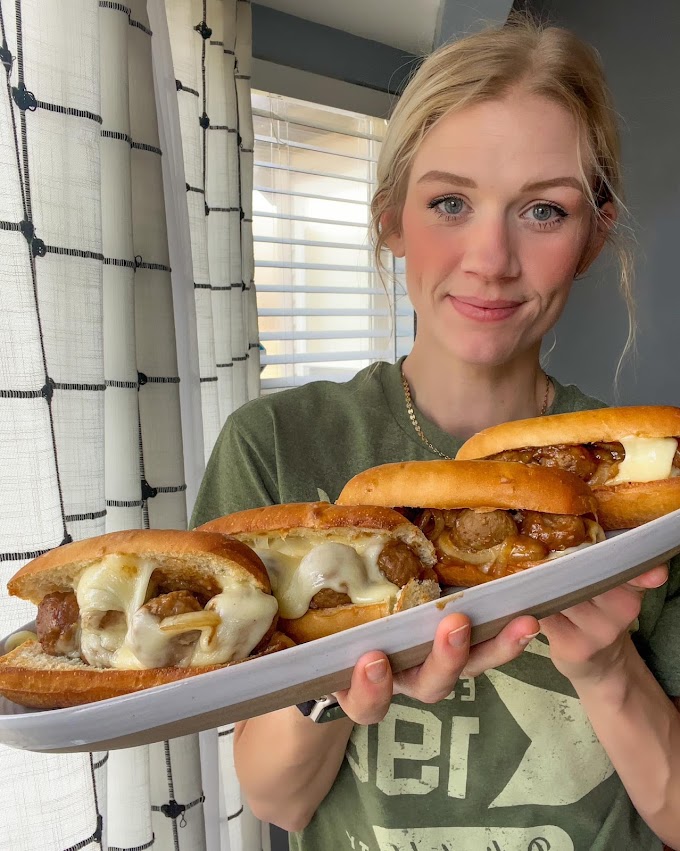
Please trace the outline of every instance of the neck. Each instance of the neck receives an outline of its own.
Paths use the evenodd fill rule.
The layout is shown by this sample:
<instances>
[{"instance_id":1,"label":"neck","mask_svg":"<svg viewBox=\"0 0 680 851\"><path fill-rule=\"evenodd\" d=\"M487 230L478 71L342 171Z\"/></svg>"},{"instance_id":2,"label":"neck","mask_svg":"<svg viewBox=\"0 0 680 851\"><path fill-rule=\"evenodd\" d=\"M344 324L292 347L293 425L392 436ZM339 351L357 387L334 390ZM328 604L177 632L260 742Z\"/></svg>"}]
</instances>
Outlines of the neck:
<instances>
[{"instance_id":1,"label":"neck","mask_svg":"<svg viewBox=\"0 0 680 851\"><path fill-rule=\"evenodd\" d=\"M539 416L544 404L547 378L539 363L540 346L509 363L500 366L472 365L449 358L443 358L441 352L430 352L416 340L413 350L404 361L402 369L410 388L414 403L427 418L449 434L464 439L485 428L507 421ZM551 403L554 391L550 385L547 402Z\"/></svg>"}]
</instances>

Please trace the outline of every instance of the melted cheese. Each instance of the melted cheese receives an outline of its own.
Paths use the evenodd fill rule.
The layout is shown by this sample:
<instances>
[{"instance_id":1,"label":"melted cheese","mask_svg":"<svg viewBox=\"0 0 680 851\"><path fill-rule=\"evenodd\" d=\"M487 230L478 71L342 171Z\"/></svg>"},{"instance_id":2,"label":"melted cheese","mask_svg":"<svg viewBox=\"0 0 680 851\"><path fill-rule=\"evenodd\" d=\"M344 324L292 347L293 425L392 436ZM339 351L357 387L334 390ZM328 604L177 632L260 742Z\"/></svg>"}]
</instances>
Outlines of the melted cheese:
<instances>
[{"instance_id":1,"label":"melted cheese","mask_svg":"<svg viewBox=\"0 0 680 851\"><path fill-rule=\"evenodd\" d=\"M115 662L115 656L123 644L132 615L144 604L150 577L156 564L133 557L111 555L87 568L80 577L76 594L81 616L81 655L91 665L97 667L119 667ZM101 622L108 611L121 612L126 616L113 626L102 628Z\"/></svg>"},{"instance_id":2,"label":"melted cheese","mask_svg":"<svg viewBox=\"0 0 680 851\"><path fill-rule=\"evenodd\" d=\"M248 583L225 579L222 584L222 591L208 602L205 610L217 612L220 624L196 629L188 617L185 632L163 629L164 621L142 608L145 601L149 582L156 564L129 556L110 556L86 569L81 576L76 593L81 613L81 654L92 666L125 669L144 669L170 665L197 666L220 664L245 658L267 633L277 612L276 599ZM103 616L110 611L123 613L124 617L112 625L102 627Z\"/></svg>"},{"instance_id":3,"label":"melted cheese","mask_svg":"<svg viewBox=\"0 0 680 851\"><path fill-rule=\"evenodd\" d=\"M378 566L378 558L388 539L386 535L357 538L351 545L332 539L315 540L290 536L284 539L260 537L251 544L266 566L282 617L289 619L301 617L308 609L311 600L318 591L328 589L347 594L355 605L367 605L395 598L400 589L384 577Z\"/></svg>"},{"instance_id":4,"label":"melted cheese","mask_svg":"<svg viewBox=\"0 0 680 851\"><path fill-rule=\"evenodd\" d=\"M267 632L278 610L277 602L274 596L265 593L249 584L234 581L223 585L223 592L211 599L206 606L206 610L213 610L221 616L221 623L216 630L203 630L194 651L190 664L194 666L200 665L219 664L246 658Z\"/></svg>"},{"instance_id":5,"label":"melted cheese","mask_svg":"<svg viewBox=\"0 0 680 851\"><path fill-rule=\"evenodd\" d=\"M630 436L620 440L625 452L625 457L619 465L617 475L605 483L609 486L629 482L647 482L670 478L672 474L672 465L678 442L675 438L642 438Z\"/></svg>"}]
</instances>

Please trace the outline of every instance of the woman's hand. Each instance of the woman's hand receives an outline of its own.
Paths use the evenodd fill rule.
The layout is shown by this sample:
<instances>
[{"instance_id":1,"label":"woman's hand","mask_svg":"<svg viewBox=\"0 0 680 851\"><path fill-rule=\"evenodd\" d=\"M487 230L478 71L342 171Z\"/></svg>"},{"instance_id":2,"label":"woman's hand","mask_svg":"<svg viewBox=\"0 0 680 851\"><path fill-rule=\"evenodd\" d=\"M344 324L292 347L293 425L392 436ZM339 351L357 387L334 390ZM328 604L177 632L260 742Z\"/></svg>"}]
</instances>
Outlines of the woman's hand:
<instances>
[{"instance_id":1,"label":"woman's hand","mask_svg":"<svg viewBox=\"0 0 680 851\"><path fill-rule=\"evenodd\" d=\"M350 688L335 694L342 708L355 723L365 725L379 722L386 716L393 694L405 694L424 703L435 703L445 698L453 689L460 676L475 676L486 670L506 663L518 656L539 631L538 621L532 616L522 616L509 623L495 638L470 648L470 621L464 614L451 614L443 619L437 628L431 652L421 665L396 674L392 673L387 656L376 650L361 657L354 669Z\"/></svg>"},{"instance_id":2,"label":"woman's hand","mask_svg":"<svg viewBox=\"0 0 680 851\"><path fill-rule=\"evenodd\" d=\"M629 629L639 614L645 590L662 586L668 577L667 565L660 565L632 580L599 596L541 620L541 631L549 641L552 660L559 671L570 680L575 687L599 683L609 675L616 674L625 655L625 649L629 643Z\"/></svg>"}]
</instances>

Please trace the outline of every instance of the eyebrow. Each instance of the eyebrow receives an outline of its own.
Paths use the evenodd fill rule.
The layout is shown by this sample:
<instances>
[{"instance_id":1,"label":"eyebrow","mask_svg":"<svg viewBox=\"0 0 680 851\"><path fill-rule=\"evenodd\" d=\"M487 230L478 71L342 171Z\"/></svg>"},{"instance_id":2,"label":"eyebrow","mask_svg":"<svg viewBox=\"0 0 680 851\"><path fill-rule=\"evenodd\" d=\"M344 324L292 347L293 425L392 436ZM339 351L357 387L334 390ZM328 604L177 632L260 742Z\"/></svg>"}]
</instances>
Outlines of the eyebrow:
<instances>
[{"instance_id":1,"label":"eyebrow","mask_svg":"<svg viewBox=\"0 0 680 851\"><path fill-rule=\"evenodd\" d=\"M439 182L446 182L458 186L469 188L477 188L477 184L472 179L446 171L435 170L431 170L422 175L416 183ZM524 192L535 191L561 186L566 186L574 188L583 193L583 187L581 181L572 176L562 176L533 182L525 184L520 191Z\"/></svg>"}]
</instances>

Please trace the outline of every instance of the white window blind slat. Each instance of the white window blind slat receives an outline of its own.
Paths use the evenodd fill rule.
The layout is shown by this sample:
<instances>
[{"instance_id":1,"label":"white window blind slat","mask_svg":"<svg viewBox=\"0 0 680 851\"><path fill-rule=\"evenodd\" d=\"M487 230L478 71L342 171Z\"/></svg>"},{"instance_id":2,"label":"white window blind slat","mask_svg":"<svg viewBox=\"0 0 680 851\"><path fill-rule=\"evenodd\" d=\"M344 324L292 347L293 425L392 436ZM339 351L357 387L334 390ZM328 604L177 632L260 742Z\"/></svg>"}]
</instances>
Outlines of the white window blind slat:
<instances>
[{"instance_id":1,"label":"white window blind slat","mask_svg":"<svg viewBox=\"0 0 680 851\"><path fill-rule=\"evenodd\" d=\"M260 293L271 292L294 293L292 294L307 293L350 295L362 294L365 295L385 295L385 290L374 288L369 289L361 287L308 286L301 286L295 285L292 289L290 285L258 285L256 290Z\"/></svg>"},{"instance_id":2,"label":"white window blind slat","mask_svg":"<svg viewBox=\"0 0 680 851\"><path fill-rule=\"evenodd\" d=\"M290 166L276 163L267 162L260 160L254 160L254 168L260 168L278 170L282 170L294 174L304 175L329 179L334 179L363 184L370 188L374 185L374 181L366 180L364 178L316 170L295 168Z\"/></svg>"},{"instance_id":3,"label":"white window blind slat","mask_svg":"<svg viewBox=\"0 0 680 851\"><path fill-rule=\"evenodd\" d=\"M291 362L304 363L320 363L344 361L375 360L388 359L391 353L390 350L368 350L370 351L331 352L327 352L307 354L294 354L283 356L273 356L263 355L260 361L264 364L278 364Z\"/></svg>"},{"instance_id":4,"label":"white window blind slat","mask_svg":"<svg viewBox=\"0 0 680 851\"><path fill-rule=\"evenodd\" d=\"M254 219L261 219L268 218L298 222L306 222L318 224L327 224L340 227L345 226L357 227L357 223L352 221L344 221L333 219L327 219L271 212L253 212Z\"/></svg>"},{"instance_id":5,"label":"white window blind slat","mask_svg":"<svg viewBox=\"0 0 680 851\"><path fill-rule=\"evenodd\" d=\"M255 259L255 268L275 268L326 271L357 272L373 273L375 269L371 266L325 264L321 263L301 263L281 261L276 260L272 261Z\"/></svg>"},{"instance_id":6,"label":"white window blind slat","mask_svg":"<svg viewBox=\"0 0 680 851\"><path fill-rule=\"evenodd\" d=\"M253 116L262 117L277 121L281 121L286 124L335 135L372 140L372 141L381 142L383 137L382 134L377 134L365 133L358 130L354 131L347 129L338 129L331 124L325 124L321 121L297 120L290 117L286 118L271 111L261 109L253 106ZM319 115L323 116L323 106L318 109ZM269 95L265 95L272 101L276 96ZM253 95L263 94L254 91ZM376 123L384 125L384 122L377 121ZM293 99L281 98L281 100L291 100Z\"/></svg>"},{"instance_id":7,"label":"white window blind slat","mask_svg":"<svg viewBox=\"0 0 680 851\"><path fill-rule=\"evenodd\" d=\"M327 242L315 240L305 240L271 237L254 236L254 242L282 245L293 245L306 246L318 248L336 248L343 249L372 251L371 245L364 245L356 243L332 242Z\"/></svg>"},{"instance_id":8,"label":"white window blind slat","mask_svg":"<svg viewBox=\"0 0 680 851\"><path fill-rule=\"evenodd\" d=\"M261 316L268 317L299 316L300 317L330 317L332 316L353 317L361 316L366 317L388 317L392 315L390 309L360 309L306 308L284 307L286 308L261 308L257 310Z\"/></svg>"},{"instance_id":9,"label":"white window blind slat","mask_svg":"<svg viewBox=\"0 0 680 851\"><path fill-rule=\"evenodd\" d=\"M376 159L348 153L341 153L332 149L295 142L289 140L287 144L289 148L343 157L355 160L376 163ZM278 145L281 140L272 136L265 136L256 133L254 136L255 141L270 144Z\"/></svg>"},{"instance_id":10,"label":"white window blind slat","mask_svg":"<svg viewBox=\"0 0 680 851\"><path fill-rule=\"evenodd\" d=\"M282 341L322 340L327 341L331 341L343 339L365 339L380 338L384 337L384 333L376 331L344 331L338 330L326 333L312 332L289 332L269 333L261 334L261 341L265 342L273 340Z\"/></svg>"},{"instance_id":11,"label":"white window blind slat","mask_svg":"<svg viewBox=\"0 0 680 851\"><path fill-rule=\"evenodd\" d=\"M267 187L261 185L257 185L253 187L257 191L265 193L280 195L284 197L295 197L306 198L323 201L331 201L335 203L343 203L370 206L370 201L366 200L341 198L343 197L309 193L287 190L283 190L279 188Z\"/></svg>"}]
</instances>

